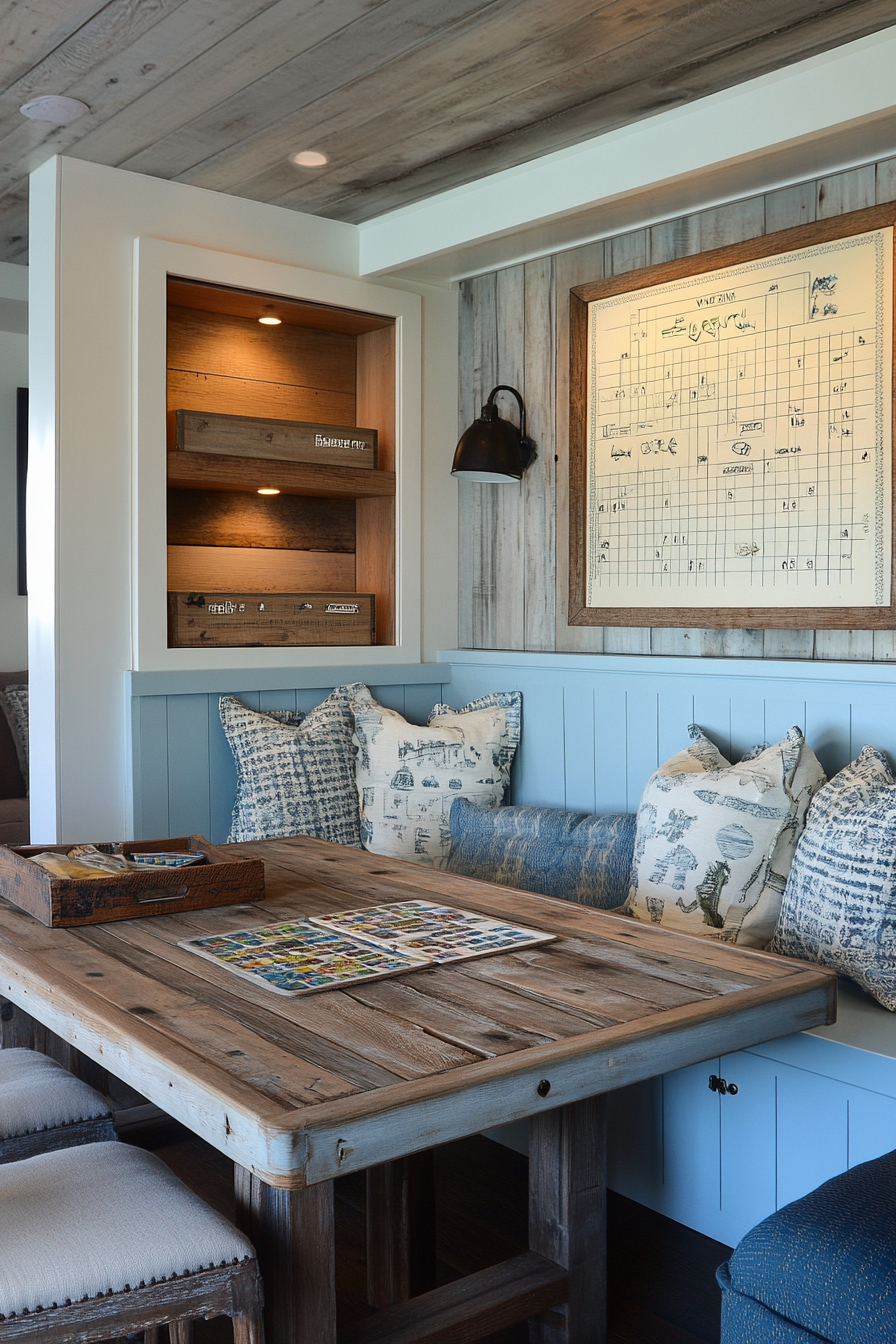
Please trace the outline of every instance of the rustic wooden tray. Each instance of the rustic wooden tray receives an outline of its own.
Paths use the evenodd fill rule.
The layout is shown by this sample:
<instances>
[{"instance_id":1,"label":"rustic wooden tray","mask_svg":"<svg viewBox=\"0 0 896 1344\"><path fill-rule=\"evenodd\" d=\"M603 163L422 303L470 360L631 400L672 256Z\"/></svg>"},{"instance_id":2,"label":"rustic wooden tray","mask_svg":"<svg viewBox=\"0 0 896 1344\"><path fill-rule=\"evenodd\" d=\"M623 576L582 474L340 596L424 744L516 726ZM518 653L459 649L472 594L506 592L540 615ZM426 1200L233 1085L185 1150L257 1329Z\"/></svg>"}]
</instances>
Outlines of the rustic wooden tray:
<instances>
[{"instance_id":1,"label":"rustic wooden tray","mask_svg":"<svg viewBox=\"0 0 896 1344\"><path fill-rule=\"evenodd\" d=\"M176 410L176 450L197 452L375 469L377 465L378 435L374 429L184 410Z\"/></svg>"},{"instance_id":2,"label":"rustic wooden tray","mask_svg":"<svg viewBox=\"0 0 896 1344\"><path fill-rule=\"evenodd\" d=\"M375 635L375 596L368 593L285 593L277 592L243 593L206 591L205 593L169 592L169 646L194 648L231 647L346 646L374 644Z\"/></svg>"},{"instance_id":3,"label":"rustic wooden tray","mask_svg":"<svg viewBox=\"0 0 896 1344\"><path fill-rule=\"evenodd\" d=\"M197 835L192 836L122 844L122 853L171 851L200 852L206 854L206 862L178 869L150 868L145 872L127 871L104 878L58 878L30 860L31 855L49 851L64 854L74 847L70 844L35 846L0 847L0 895L51 928L98 923L264 900L265 894L263 861L239 857Z\"/></svg>"}]
</instances>

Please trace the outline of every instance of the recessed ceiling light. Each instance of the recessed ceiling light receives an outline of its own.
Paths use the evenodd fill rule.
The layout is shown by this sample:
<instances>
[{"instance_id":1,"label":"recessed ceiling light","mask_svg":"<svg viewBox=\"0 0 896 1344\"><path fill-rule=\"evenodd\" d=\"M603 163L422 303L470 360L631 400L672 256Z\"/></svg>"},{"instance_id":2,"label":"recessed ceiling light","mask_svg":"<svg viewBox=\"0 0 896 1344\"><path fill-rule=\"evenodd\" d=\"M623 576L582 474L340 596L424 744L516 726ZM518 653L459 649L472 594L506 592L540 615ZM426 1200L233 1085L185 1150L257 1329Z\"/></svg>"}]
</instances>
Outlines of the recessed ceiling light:
<instances>
[{"instance_id":1,"label":"recessed ceiling light","mask_svg":"<svg viewBox=\"0 0 896 1344\"><path fill-rule=\"evenodd\" d=\"M47 95L30 101L19 107L20 112L28 118L60 125L66 125L78 119L90 110L87 104L77 99L56 95Z\"/></svg>"},{"instance_id":2,"label":"recessed ceiling light","mask_svg":"<svg viewBox=\"0 0 896 1344\"><path fill-rule=\"evenodd\" d=\"M258 489L257 493L264 496L275 496L280 494L280 490L278 488L264 487Z\"/></svg>"},{"instance_id":3,"label":"recessed ceiling light","mask_svg":"<svg viewBox=\"0 0 896 1344\"><path fill-rule=\"evenodd\" d=\"M321 152L310 150L305 150L297 153L292 156L292 161L300 166L309 167L320 167L326 165L328 161L327 156Z\"/></svg>"}]
</instances>

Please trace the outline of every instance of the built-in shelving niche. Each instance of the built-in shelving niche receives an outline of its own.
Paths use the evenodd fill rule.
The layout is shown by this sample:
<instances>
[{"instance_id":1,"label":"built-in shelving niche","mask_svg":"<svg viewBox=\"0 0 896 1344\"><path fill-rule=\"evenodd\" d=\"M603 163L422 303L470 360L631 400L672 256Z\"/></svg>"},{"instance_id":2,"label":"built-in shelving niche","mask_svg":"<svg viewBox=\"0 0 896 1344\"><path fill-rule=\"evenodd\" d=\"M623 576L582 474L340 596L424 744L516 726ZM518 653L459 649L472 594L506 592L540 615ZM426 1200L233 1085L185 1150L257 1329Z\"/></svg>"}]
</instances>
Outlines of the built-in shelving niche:
<instances>
[{"instance_id":1,"label":"built-in shelving niche","mask_svg":"<svg viewBox=\"0 0 896 1344\"><path fill-rule=\"evenodd\" d=\"M168 590L373 593L376 599L376 644L395 643L395 324L392 318L169 277L167 353L168 463ZM176 451L175 413L178 409L377 429L377 469L368 469ZM261 325L258 318L266 313L281 318L280 326ZM280 495L262 497L257 492L260 486L277 487Z\"/></svg>"}]
</instances>

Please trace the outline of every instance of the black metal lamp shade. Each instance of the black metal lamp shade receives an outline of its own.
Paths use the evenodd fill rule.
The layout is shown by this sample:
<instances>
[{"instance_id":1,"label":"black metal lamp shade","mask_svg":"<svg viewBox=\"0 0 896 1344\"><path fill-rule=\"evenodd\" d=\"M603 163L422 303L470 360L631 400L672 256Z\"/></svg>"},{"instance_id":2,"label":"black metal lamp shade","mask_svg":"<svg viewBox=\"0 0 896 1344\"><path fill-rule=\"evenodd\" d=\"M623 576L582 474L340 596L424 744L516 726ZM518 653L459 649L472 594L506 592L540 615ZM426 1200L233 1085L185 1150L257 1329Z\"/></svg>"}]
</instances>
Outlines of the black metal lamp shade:
<instances>
[{"instance_id":1,"label":"black metal lamp shade","mask_svg":"<svg viewBox=\"0 0 896 1344\"><path fill-rule=\"evenodd\" d=\"M491 391L478 419L462 434L455 451L452 473L456 478L480 482L518 482L535 456L535 446L526 433L526 412L522 397L516 389L506 385L498 385ZM509 421L500 419L494 400L499 391L506 391L516 397L520 410L520 429Z\"/></svg>"}]
</instances>

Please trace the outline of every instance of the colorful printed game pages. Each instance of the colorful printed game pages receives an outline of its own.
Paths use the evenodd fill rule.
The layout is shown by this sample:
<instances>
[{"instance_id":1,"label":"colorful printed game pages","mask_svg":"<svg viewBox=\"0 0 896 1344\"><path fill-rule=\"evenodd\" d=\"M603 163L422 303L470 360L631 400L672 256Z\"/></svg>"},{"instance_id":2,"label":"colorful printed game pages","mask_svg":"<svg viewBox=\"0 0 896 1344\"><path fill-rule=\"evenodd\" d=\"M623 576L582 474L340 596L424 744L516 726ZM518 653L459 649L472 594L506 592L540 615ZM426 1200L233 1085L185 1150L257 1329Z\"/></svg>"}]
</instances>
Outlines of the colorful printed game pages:
<instances>
[{"instance_id":1,"label":"colorful printed game pages","mask_svg":"<svg viewBox=\"0 0 896 1344\"><path fill-rule=\"evenodd\" d=\"M462 910L419 900L411 900L187 940L178 945L282 994L310 993L401 973L412 969L517 949L554 940L555 936Z\"/></svg>"}]
</instances>

